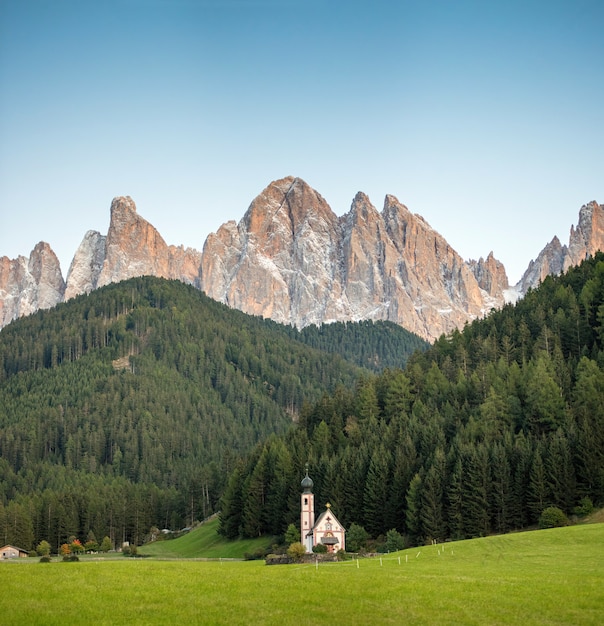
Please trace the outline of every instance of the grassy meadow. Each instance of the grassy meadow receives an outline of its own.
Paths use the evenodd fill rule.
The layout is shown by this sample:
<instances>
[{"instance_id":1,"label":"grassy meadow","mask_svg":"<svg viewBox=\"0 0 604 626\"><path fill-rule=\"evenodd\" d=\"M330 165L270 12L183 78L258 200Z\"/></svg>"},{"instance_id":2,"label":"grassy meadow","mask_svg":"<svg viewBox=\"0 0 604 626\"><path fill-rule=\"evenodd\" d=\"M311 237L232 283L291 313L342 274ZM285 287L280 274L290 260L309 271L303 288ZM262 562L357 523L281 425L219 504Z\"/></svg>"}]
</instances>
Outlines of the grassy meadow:
<instances>
[{"instance_id":1,"label":"grassy meadow","mask_svg":"<svg viewBox=\"0 0 604 626\"><path fill-rule=\"evenodd\" d=\"M483 538L418 548L376 558L330 564L267 566L261 561L250 562L136 559L106 560L89 558L78 563L39 564L36 559L0 563L0 620L2 624L172 624L178 621L203 624L317 624L329 621L333 624L566 624L601 624L604 613L604 523Z\"/></svg>"},{"instance_id":2,"label":"grassy meadow","mask_svg":"<svg viewBox=\"0 0 604 626\"><path fill-rule=\"evenodd\" d=\"M204 558L242 558L247 553L253 553L259 549L265 549L271 546L272 538L241 539L233 541L227 541L217 533L219 522L217 517L212 520L201 525L190 532L178 538L164 541L157 541L143 546L138 549L139 554L146 556L151 556L159 558L194 558L202 556Z\"/></svg>"}]
</instances>

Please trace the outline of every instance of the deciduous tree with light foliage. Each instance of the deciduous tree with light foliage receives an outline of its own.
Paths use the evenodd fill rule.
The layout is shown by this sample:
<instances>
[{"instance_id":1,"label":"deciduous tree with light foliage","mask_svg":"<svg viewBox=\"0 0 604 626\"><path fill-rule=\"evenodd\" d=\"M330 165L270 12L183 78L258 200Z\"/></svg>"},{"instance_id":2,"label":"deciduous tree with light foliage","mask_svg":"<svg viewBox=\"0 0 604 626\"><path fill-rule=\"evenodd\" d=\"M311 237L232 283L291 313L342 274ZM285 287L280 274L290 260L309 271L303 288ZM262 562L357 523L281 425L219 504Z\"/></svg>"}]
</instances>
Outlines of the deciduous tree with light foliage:
<instances>
[{"instance_id":1,"label":"deciduous tree with light foliage","mask_svg":"<svg viewBox=\"0 0 604 626\"><path fill-rule=\"evenodd\" d=\"M294 524L289 524L285 534L284 540L287 545L290 545L294 543L299 542L300 536L300 532Z\"/></svg>"}]
</instances>

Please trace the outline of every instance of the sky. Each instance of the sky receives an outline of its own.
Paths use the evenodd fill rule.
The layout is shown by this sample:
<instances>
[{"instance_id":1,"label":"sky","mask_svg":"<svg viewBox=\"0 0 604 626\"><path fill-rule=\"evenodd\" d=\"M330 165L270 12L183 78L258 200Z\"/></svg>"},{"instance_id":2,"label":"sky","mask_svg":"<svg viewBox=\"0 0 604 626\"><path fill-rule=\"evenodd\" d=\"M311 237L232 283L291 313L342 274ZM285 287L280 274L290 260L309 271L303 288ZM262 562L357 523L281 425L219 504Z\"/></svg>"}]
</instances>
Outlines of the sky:
<instances>
[{"instance_id":1,"label":"sky","mask_svg":"<svg viewBox=\"0 0 604 626\"><path fill-rule=\"evenodd\" d=\"M388 193L427 220L464 259L485 257L491 252L504 263L511 283L518 281L529 263L556 234L564 244L583 204L604 199L604 3L600 0L102 0L0 0L0 256L28 256L38 241L47 241L59 257L64 277L76 250L88 229L107 234L112 197L130 194L140 215L153 224L168 243L202 249L206 236L228 220L240 221L252 200L272 181L290 175L302 178L323 196L337 215L346 214L357 191L364 191L379 211Z\"/></svg>"}]
</instances>

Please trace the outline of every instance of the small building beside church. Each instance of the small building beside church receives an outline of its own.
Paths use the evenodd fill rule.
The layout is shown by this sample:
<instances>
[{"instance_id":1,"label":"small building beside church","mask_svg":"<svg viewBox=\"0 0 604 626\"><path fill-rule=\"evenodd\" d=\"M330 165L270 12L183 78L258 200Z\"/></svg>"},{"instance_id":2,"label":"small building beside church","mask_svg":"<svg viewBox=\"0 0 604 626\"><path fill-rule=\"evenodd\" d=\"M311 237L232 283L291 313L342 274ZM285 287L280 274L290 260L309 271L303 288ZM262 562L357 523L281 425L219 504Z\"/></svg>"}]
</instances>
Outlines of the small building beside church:
<instances>
[{"instance_id":1,"label":"small building beside church","mask_svg":"<svg viewBox=\"0 0 604 626\"><path fill-rule=\"evenodd\" d=\"M325 511L315 520L314 496L312 489L314 484L307 471L301 485L303 492L301 496L301 542L307 553L312 552L313 547L317 545L324 545L329 553L345 549L345 530L331 509L331 505L327 502Z\"/></svg>"}]
</instances>

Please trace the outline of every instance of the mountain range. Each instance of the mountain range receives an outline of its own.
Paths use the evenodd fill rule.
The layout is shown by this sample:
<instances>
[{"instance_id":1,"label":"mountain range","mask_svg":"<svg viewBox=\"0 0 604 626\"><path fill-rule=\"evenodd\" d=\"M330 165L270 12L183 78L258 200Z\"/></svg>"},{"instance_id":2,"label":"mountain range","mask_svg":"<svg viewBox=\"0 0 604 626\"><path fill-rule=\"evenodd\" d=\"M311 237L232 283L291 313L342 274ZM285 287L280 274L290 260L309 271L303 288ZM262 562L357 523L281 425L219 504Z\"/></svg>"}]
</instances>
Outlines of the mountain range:
<instances>
[{"instance_id":1,"label":"mountain range","mask_svg":"<svg viewBox=\"0 0 604 626\"><path fill-rule=\"evenodd\" d=\"M302 328L309 325L352 320L389 320L430 341L522 296L551 273L557 275L604 248L604 206L593 201L580 208L578 225L571 228L568 246L555 236L529 265L518 284L510 287L504 266L491 253L484 259L465 261L422 216L415 214L391 195L387 195L380 213L363 192L356 193L349 212L338 218L321 195L300 178L288 177L270 183L253 201L239 223L228 221L206 239L202 251L167 244L156 229L138 214L134 201L129 196L112 199L109 232L87 231L75 254L65 279L57 257L48 243L38 242L28 257L0 258L0 328L16 318L56 304L108 284L143 275L177 279L201 289L212 298L244 312Z\"/></svg>"}]
</instances>

